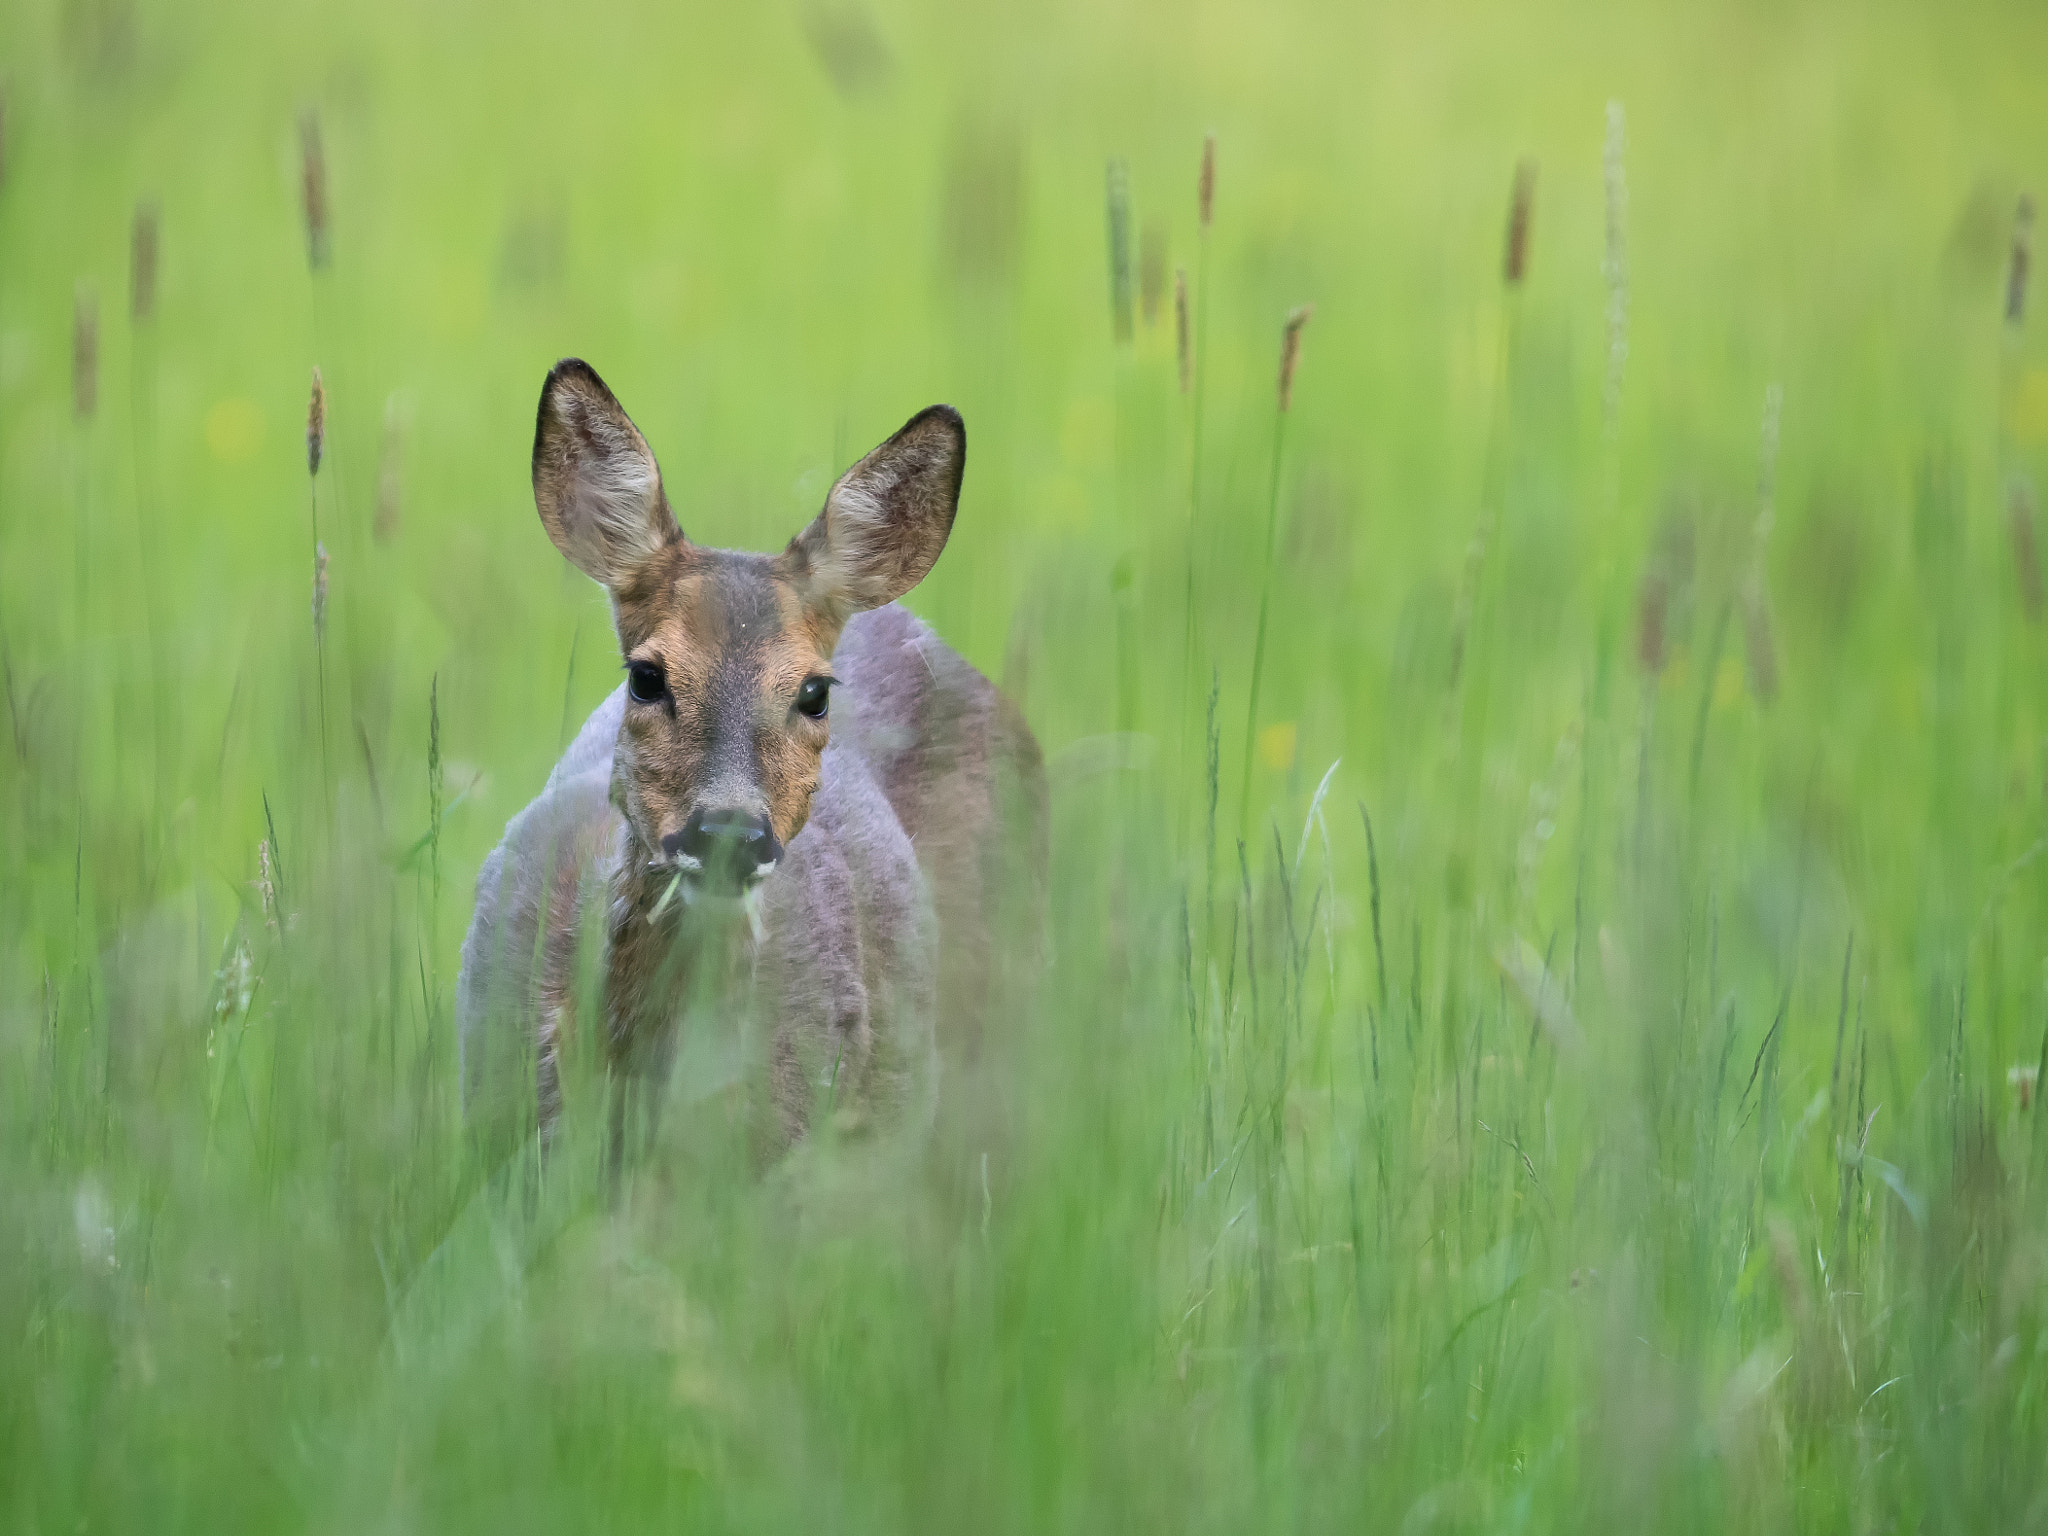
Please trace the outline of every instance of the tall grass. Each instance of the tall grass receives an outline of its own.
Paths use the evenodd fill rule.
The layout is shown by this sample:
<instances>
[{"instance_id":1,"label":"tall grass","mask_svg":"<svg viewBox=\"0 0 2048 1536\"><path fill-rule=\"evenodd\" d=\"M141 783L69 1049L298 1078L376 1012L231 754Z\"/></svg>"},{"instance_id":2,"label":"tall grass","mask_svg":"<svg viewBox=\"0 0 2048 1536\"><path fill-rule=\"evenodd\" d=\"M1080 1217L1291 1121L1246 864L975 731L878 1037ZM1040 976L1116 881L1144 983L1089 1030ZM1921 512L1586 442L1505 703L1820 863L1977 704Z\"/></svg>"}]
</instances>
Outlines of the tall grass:
<instances>
[{"instance_id":1,"label":"tall grass","mask_svg":"<svg viewBox=\"0 0 2048 1536\"><path fill-rule=\"evenodd\" d=\"M19 1529L1970 1530L2041 1528L2048 1301L2045 700L2013 488L2037 484L2048 393L2012 212L2042 177L2032 10L1591 15L1559 4L1392 16L1325 7L1197 17L904 9L577 16L154 10L50 3L0 17L0 662L0 1512ZM1008 1034L990 1115L894 1183L820 1156L756 1177L717 1062L686 1060L649 1155L608 1182L601 1041L571 1032L553 1143L487 1147L462 1120L451 1014L473 871L615 676L603 596L564 571L529 510L530 412L545 367L567 351L596 360L650 436L683 526L707 543L779 548L850 454L937 397L963 409L974 446L953 543L911 604L987 673L1024 654L1052 788L1051 964ZM146 183L164 238L151 310L105 326L75 295L143 289L137 198ZM1228 150L1226 217L1186 194L1191 144L1208 123ZM1274 320L1314 297L1313 357L1275 398ZM1131 311L1133 230L1144 273L1188 270L1173 328ZM307 668L307 537L334 557ZM1120 237L1101 200L1109 148L1125 156ZM300 453L312 357L332 407Z\"/></svg>"},{"instance_id":2,"label":"tall grass","mask_svg":"<svg viewBox=\"0 0 2048 1536\"><path fill-rule=\"evenodd\" d=\"M1241 793L1237 829L1240 845L1248 835L1253 762L1258 732L1259 703L1267 643L1280 512L1280 498L1286 427L1299 357L1302 331L1311 315L1313 306L1301 306L1289 313L1282 330L1264 540L1251 669L1247 697L1243 761L1240 774Z\"/></svg>"},{"instance_id":3,"label":"tall grass","mask_svg":"<svg viewBox=\"0 0 2048 1536\"><path fill-rule=\"evenodd\" d=\"M1191 322L1184 270L1176 275L1176 362L1181 395L1189 398L1188 441L1188 512L1183 589L1182 772L1186 772L1186 745L1193 721L1194 695L1199 667L1200 634L1196 568L1204 543L1202 521L1202 485L1210 283L1209 257L1213 224L1216 177L1216 136L1211 132L1204 139L1196 190L1197 237L1198 247L1193 318Z\"/></svg>"}]
</instances>

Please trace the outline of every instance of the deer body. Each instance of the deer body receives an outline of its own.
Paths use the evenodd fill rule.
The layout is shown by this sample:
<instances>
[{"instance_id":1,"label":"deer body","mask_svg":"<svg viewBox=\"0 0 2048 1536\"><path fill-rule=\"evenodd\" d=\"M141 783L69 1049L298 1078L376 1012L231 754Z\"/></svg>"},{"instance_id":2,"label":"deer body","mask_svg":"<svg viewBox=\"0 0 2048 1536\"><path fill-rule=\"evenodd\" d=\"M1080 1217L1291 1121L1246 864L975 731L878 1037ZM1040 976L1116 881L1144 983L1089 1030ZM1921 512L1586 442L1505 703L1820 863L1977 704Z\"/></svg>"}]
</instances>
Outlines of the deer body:
<instances>
[{"instance_id":1,"label":"deer body","mask_svg":"<svg viewBox=\"0 0 2048 1536\"><path fill-rule=\"evenodd\" d=\"M701 549L681 538L645 443L593 372L574 361L557 366L544 390L535 442L535 499L558 546L610 590L629 680L600 705L482 869L457 992L466 1115L493 1120L529 1092L544 1134L561 1114L561 1052L577 1021L584 957L596 956L605 1058L617 1082L661 1085L675 1068L678 1040L707 1019L730 1048L708 1070L767 1104L757 1138L768 1157L808 1134L822 1109L847 1126L918 1127L930 1120L940 1056L971 1061L1010 954L1030 954L1044 854L1044 788L1036 745L1019 716L983 677L892 600L930 569L950 527L965 447L957 416L939 407L922 414L843 477L817 520L777 558Z\"/></svg>"}]
</instances>

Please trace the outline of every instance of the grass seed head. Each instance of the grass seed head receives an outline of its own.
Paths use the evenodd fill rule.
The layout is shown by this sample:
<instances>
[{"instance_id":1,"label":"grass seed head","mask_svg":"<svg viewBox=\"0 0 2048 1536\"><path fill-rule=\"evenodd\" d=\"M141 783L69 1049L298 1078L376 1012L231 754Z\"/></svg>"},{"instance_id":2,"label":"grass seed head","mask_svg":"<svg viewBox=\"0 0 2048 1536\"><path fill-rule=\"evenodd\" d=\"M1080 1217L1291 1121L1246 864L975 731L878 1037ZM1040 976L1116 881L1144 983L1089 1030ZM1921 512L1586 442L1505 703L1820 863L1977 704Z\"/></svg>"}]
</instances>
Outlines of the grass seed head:
<instances>
[{"instance_id":1,"label":"grass seed head","mask_svg":"<svg viewBox=\"0 0 2048 1536\"><path fill-rule=\"evenodd\" d=\"M307 461L310 476L317 477L324 453L326 403L323 378L319 366L314 366L312 373L306 432Z\"/></svg>"},{"instance_id":2,"label":"grass seed head","mask_svg":"<svg viewBox=\"0 0 2048 1536\"><path fill-rule=\"evenodd\" d=\"M97 298L91 290L81 285L75 294L73 342L73 400L75 417L81 421L89 421L96 413L98 395L99 337Z\"/></svg>"},{"instance_id":3,"label":"grass seed head","mask_svg":"<svg viewBox=\"0 0 2048 1536\"><path fill-rule=\"evenodd\" d=\"M2031 196L2023 194L2018 201L2014 221L2006 295L2005 318L2010 325L2018 327L2023 321L2031 258L2031 240L2035 209Z\"/></svg>"},{"instance_id":4,"label":"grass seed head","mask_svg":"<svg viewBox=\"0 0 2048 1536\"><path fill-rule=\"evenodd\" d=\"M329 260L328 209L326 169L318 114L308 109L300 118L300 135L303 209L307 232L309 267L315 271L323 269Z\"/></svg>"},{"instance_id":5,"label":"grass seed head","mask_svg":"<svg viewBox=\"0 0 2048 1536\"><path fill-rule=\"evenodd\" d=\"M131 318L138 323L154 319L159 255L159 216L156 204L150 200L137 204L133 219L131 235Z\"/></svg>"},{"instance_id":6,"label":"grass seed head","mask_svg":"<svg viewBox=\"0 0 2048 1536\"><path fill-rule=\"evenodd\" d=\"M317 543L312 602L312 612L316 642L324 640L324 632L327 608L329 555L323 543Z\"/></svg>"},{"instance_id":7,"label":"grass seed head","mask_svg":"<svg viewBox=\"0 0 2048 1536\"><path fill-rule=\"evenodd\" d=\"M1279 408L1282 413L1289 411L1294 378L1299 358L1301 332L1314 312L1314 305L1301 305L1291 311L1285 322L1278 383Z\"/></svg>"},{"instance_id":8,"label":"grass seed head","mask_svg":"<svg viewBox=\"0 0 2048 1536\"><path fill-rule=\"evenodd\" d=\"M1637 656L1642 669L1653 679L1660 676L1668 658L1668 613L1670 598L1670 580L1662 568L1654 562L1644 573L1639 589L1637 609Z\"/></svg>"},{"instance_id":9,"label":"grass seed head","mask_svg":"<svg viewBox=\"0 0 2048 1536\"><path fill-rule=\"evenodd\" d=\"M259 841L259 873L254 885L258 894L265 923L274 935L280 931L270 842L267 838Z\"/></svg>"},{"instance_id":10,"label":"grass seed head","mask_svg":"<svg viewBox=\"0 0 2048 1536\"><path fill-rule=\"evenodd\" d=\"M1179 391L1185 396L1191 388L1193 361L1191 351L1191 336L1186 272L1184 268L1175 268L1175 316Z\"/></svg>"},{"instance_id":11,"label":"grass seed head","mask_svg":"<svg viewBox=\"0 0 2048 1536\"><path fill-rule=\"evenodd\" d=\"M1778 667L1773 625L1767 592L1759 576L1745 583L1741 595L1742 614L1748 675L1752 689L1759 702L1768 705L1774 700L1778 687Z\"/></svg>"},{"instance_id":12,"label":"grass seed head","mask_svg":"<svg viewBox=\"0 0 2048 1536\"><path fill-rule=\"evenodd\" d=\"M2032 1099L2039 1080L2039 1067L2035 1064L2016 1064L2008 1069L2006 1077L2008 1085L2016 1090L2020 1110L2025 1111L2031 1108Z\"/></svg>"},{"instance_id":13,"label":"grass seed head","mask_svg":"<svg viewBox=\"0 0 2048 1536\"><path fill-rule=\"evenodd\" d=\"M401 519L403 498L404 419L398 395L387 398L380 455L377 501L373 526L374 537L381 544L396 536Z\"/></svg>"},{"instance_id":14,"label":"grass seed head","mask_svg":"<svg viewBox=\"0 0 2048 1536\"><path fill-rule=\"evenodd\" d=\"M1215 158L1216 140L1213 132L1205 136L1198 186L1198 209L1200 226L1205 233L1212 224L1215 177Z\"/></svg>"},{"instance_id":15,"label":"grass seed head","mask_svg":"<svg viewBox=\"0 0 2048 1536\"><path fill-rule=\"evenodd\" d=\"M1519 286L1525 277L1537 166L1533 158L1523 158L1517 165L1513 184L1504 263L1504 278L1509 287Z\"/></svg>"},{"instance_id":16,"label":"grass seed head","mask_svg":"<svg viewBox=\"0 0 2048 1536\"><path fill-rule=\"evenodd\" d=\"M1133 327L1133 285L1128 168L1122 158L1111 158L1106 171L1106 194L1114 338L1118 344L1126 344L1131 340Z\"/></svg>"},{"instance_id":17,"label":"grass seed head","mask_svg":"<svg viewBox=\"0 0 2048 1536\"><path fill-rule=\"evenodd\" d=\"M1148 219L1142 229L1139 247L1139 278L1140 312L1144 323L1148 329L1156 323L1159 307L1164 294L1167 238L1164 225L1158 219Z\"/></svg>"}]
</instances>

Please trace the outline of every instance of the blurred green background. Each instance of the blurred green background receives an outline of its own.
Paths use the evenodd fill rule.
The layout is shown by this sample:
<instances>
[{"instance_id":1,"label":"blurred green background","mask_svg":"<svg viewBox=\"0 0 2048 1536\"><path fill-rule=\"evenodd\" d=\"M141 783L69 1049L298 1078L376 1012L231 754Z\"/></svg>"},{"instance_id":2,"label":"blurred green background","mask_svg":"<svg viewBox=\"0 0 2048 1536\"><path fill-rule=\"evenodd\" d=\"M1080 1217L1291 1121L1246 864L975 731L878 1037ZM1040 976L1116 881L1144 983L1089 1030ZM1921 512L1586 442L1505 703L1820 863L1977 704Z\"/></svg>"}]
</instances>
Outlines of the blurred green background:
<instances>
[{"instance_id":1,"label":"blurred green background","mask_svg":"<svg viewBox=\"0 0 2048 1536\"><path fill-rule=\"evenodd\" d=\"M2017 4L958 7L852 0L745 8L23 3L0 15L0 630L9 730L0 770L0 1506L18 1529L545 1529L1980 1529L2047 1528L2048 1190L2032 1089L2048 1043L2048 713L2036 483L2048 442L2048 361L2014 278L2043 171L2048 14ZM840 1227L793 1232L755 1181L678 1160L609 1203L596 1167L592 1060L558 1152L522 1191L493 1180L460 1126L451 1001L475 868L618 671L603 595L563 565L534 518L526 465L539 382L562 354L590 359L649 436L685 531L705 543L778 548L851 459L935 399L962 409L971 455L953 542L909 604L1023 704L1051 762L1055 965L1014 1056L1020 1130L977 1195L868 1189ZM1311 302L1283 435L1275 393L1284 318ZM308 492L304 412L313 367L326 385L325 459ZM1503 277L1512 185L1531 187L1522 279ZM1174 285L1184 270L1196 346L1183 390ZM309 261L308 159L318 163L324 262ZM1217 145L1213 227L1198 217L1206 134ZM1119 223L1133 318L1117 337Z\"/></svg>"}]
</instances>

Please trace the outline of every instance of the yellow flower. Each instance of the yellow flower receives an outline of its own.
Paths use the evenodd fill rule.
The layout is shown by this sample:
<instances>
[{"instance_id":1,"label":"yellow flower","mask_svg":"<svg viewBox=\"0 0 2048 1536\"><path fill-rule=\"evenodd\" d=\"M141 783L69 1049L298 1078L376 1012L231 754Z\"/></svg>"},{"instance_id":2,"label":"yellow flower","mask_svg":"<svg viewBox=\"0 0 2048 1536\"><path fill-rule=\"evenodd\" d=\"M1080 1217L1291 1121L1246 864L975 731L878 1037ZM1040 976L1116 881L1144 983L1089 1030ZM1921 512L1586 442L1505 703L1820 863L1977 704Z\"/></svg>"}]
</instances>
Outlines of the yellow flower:
<instances>
[{"instance_id":1,"label":"yellow flower","mask_svg":"<svg viewBox=\"0 0 2048 1536\"><path fill-rule=\"evenodd\" d=\"M1284 771L1293 765L1297 746L1297 727L1295 722L1287 721L1268 726L1258 734L1257 749L1260 760L1272 769Z\"/></svg>"},{"instance_id":2,"label":"yellow flower","mask_svg":"<svg viewBox=\"0 0 2048 1536\"><path fill-rule=\"evenodd\" d=\"M2012 401L2010 426L2015 437L2021 446L2033 447L2048 441L2048 370L2038 366L2027 369L2018 382Z\"/></svg>"},{"instance_id":3,"label":"yellow flower","mask_svg":"<svg viewBox=\"0 0 2048 1536\"><path fill-rule=\"evenodd\" d=\"M235 464L246 462L255 457L264 436L264 422L261 410L255 401L246 397L231 397L219 401L209 410L205 419L204 434L208 448L216 459L224 463Z\"/></svg>"}]
</instances>

